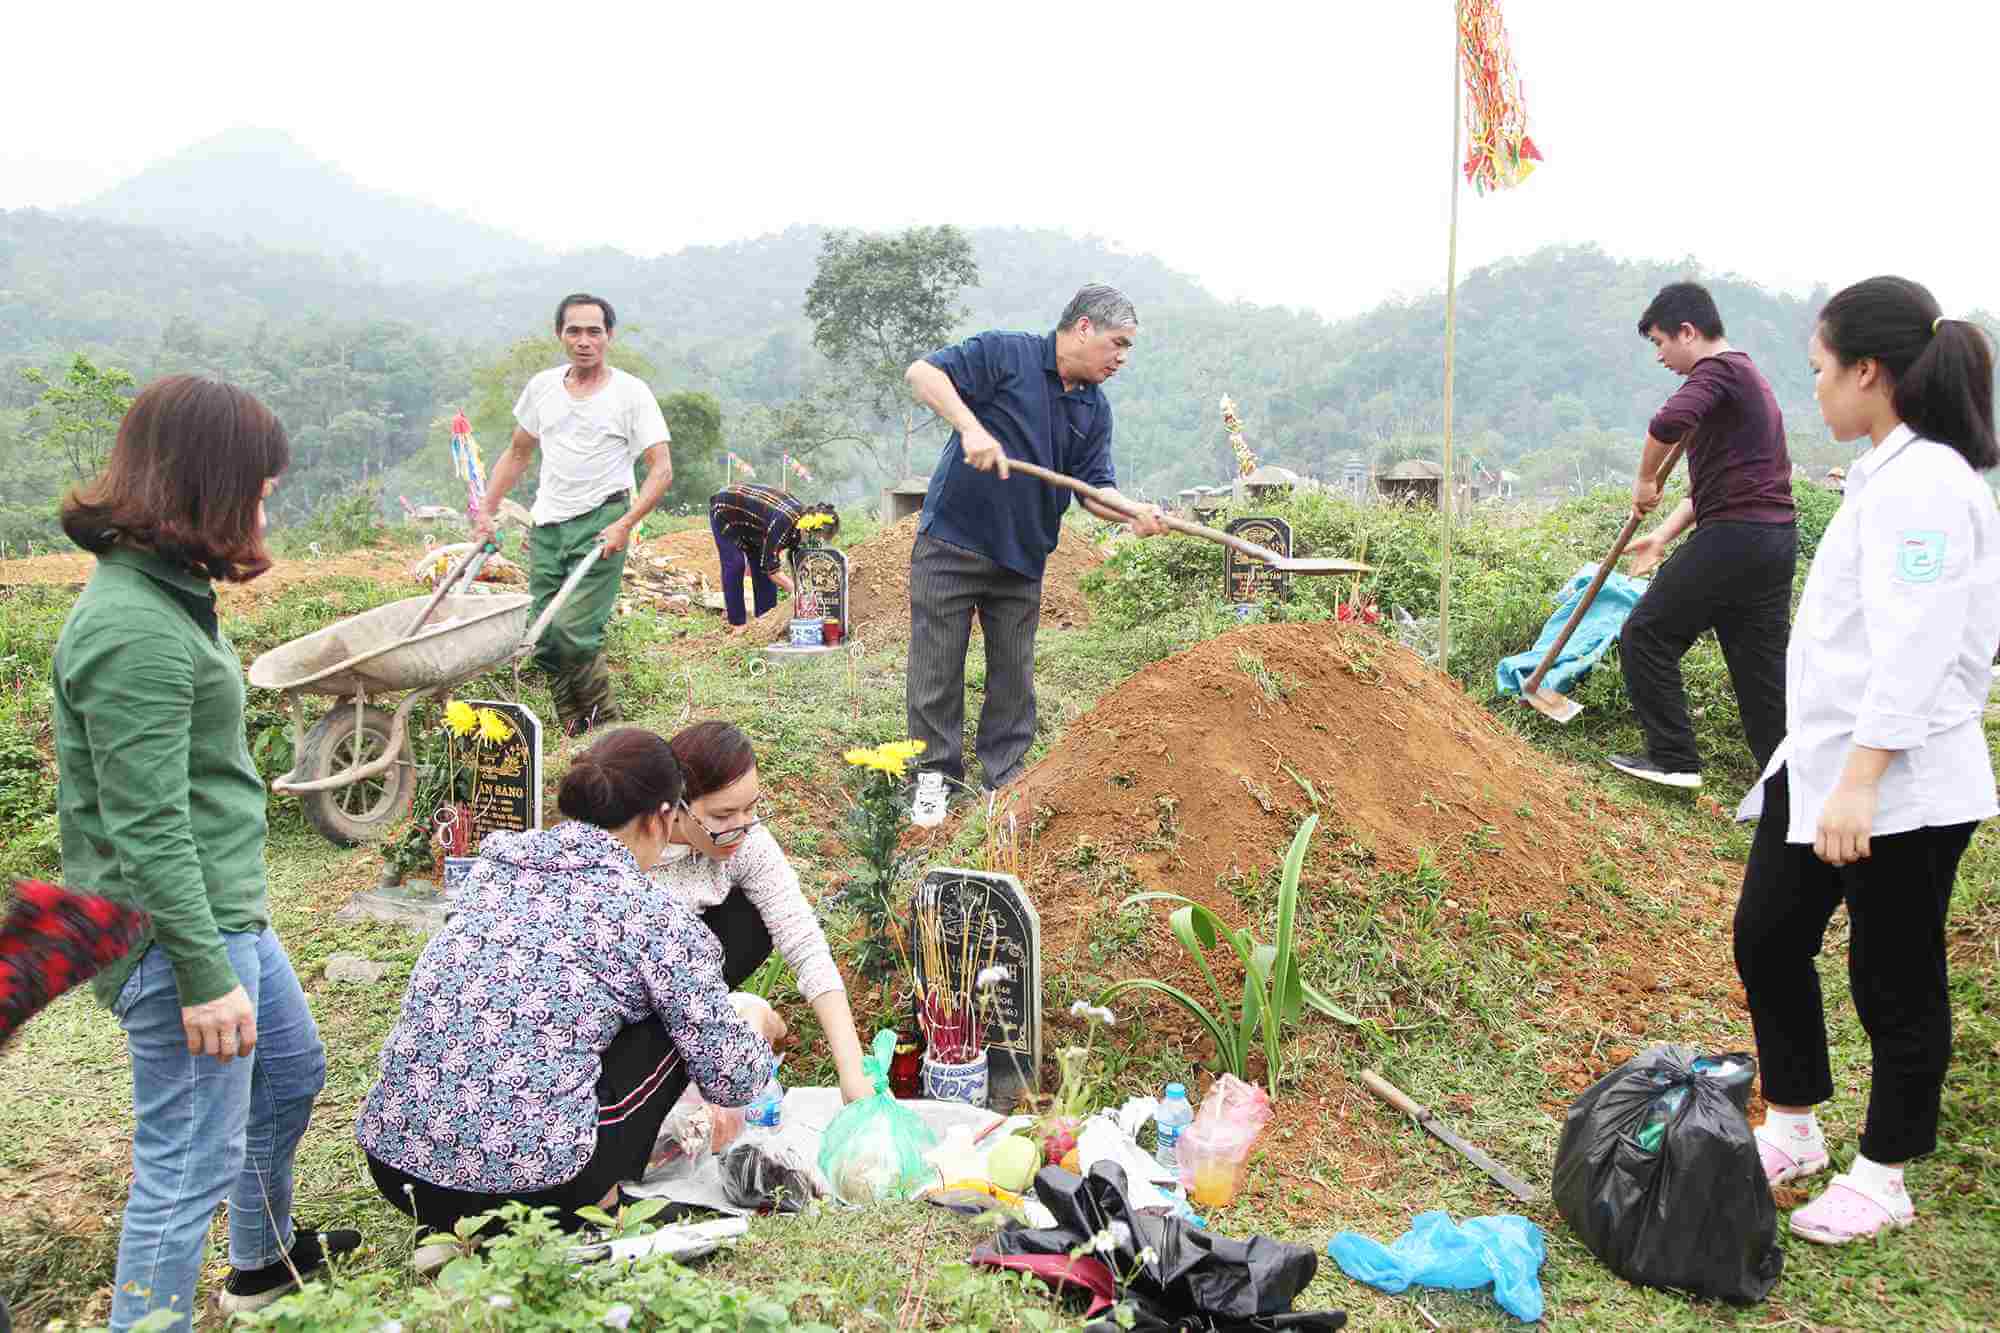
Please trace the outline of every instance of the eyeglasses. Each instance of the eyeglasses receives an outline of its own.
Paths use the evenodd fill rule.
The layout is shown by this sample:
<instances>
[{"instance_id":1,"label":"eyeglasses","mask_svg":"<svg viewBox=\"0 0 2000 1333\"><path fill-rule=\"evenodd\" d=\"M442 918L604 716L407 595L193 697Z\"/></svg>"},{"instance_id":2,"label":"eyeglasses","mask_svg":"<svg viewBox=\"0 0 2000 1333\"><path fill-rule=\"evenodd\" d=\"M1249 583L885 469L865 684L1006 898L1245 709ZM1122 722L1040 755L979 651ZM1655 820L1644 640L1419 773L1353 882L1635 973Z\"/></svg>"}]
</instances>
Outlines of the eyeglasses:
<instances>
[{"instance_id":1,"label":"eyeglasses","mask_svg":"<svg viewBox=\"0 0 2000 1333\"><path fill-rule=\"evenodd\" d=\"M757 813L744 823L720 830L711 829L684 800L680 807L707 835L718 848L726 848L736 845L754 828L765 821L765 804L760 800L751 807Z\"/></svg>"}]
</instances>

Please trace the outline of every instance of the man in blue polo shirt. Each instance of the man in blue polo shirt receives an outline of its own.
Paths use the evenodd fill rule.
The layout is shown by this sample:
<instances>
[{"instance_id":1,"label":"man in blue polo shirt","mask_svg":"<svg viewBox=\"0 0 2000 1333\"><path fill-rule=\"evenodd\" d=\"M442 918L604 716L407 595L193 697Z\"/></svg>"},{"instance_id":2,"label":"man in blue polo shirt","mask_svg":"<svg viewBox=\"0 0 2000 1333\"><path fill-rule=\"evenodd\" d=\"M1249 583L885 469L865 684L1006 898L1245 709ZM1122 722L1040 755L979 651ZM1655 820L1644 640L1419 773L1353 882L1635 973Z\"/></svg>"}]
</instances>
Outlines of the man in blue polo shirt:
<instances>
[{"instance_id":1,"label":"man in blue polo shirt","mask_svg":"<svg viewBox=\"0 0 2000 1333\"><path fill-rule=\"evenodd\" d=\"M963 784L964 669L973 614L976 609L986 645L986 690L975 743L987 790L1003 787L1018 777L1036 727L1033 663L1045 562L1055 547L1072 492L1026 476L1009 479L1008 459L1028 461L1116 493L1111 450L1113 412L1100 386L1123 366L1138 331L1131 301L1112 287L1095 284L1080 289L1050 335L987 331L912 363L905 375L915 396L954 429L930 481L913 550L910 582L912 635L907 683L908 734L926 744L912 805L912 822L928 828L946 816L946 780ZM1147 537L1164 530L1159 508L1130 501L1131 514L1085 499L1085 508Z\"/></svg>"}]
</instances>

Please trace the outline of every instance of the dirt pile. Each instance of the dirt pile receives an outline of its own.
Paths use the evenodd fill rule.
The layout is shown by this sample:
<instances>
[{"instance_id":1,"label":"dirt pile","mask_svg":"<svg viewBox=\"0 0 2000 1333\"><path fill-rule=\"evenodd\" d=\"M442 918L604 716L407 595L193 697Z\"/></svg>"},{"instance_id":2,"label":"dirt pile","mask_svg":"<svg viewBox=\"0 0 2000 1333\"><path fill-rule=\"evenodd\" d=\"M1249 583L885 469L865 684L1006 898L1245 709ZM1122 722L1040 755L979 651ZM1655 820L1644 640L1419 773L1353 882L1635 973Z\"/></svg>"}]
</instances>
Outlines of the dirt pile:
<instances>
[{"instance_id":1,"label":"dirt pile","mask_svg":"<svg viewBox=\"0 0 2000 1333\"><path fill-rule=\"evenodd\" d=\"M1209 987L1153 905L1138 924L1118 911L1125 895L1155 888L1186 895L1269 942L1275 867L1300 819L1317 810L1322 822L1302 884L1302 917L1347 981L1357 1006L1381 1023L1399 1006L1434 1007L1424 967L1471 968L1495 950L1513 956L1514 975L1545 983L1507 1020L1467 1015L1468 1039L1527 1049L1559 1088L1579 1089L1619 1055L1615 1043L1653 1035L1699 1040L1679 1019L1693 996L1727 1007L1736 989L1724 932L1690 933L1727 921L1735 885L1708 843L1656 846L1646 816L1516 736L1454 684L1376 630L1325 623L1244 626L1149 667L1102 697L1009 795L1020 820L1034 829L1024 860L1052 966L1100 978L1154 976L1206 999ZM1368 1098L1341 1074L1351 1038L1323 1023L1309 1037L1319 1056L1294 1094L1316 1124L1376 1123ZM1178 1008L1138 999L1148 1039L1205 1054L1209 1042ZM1355 1138L1305 1133L1272 1158L1282 1174L1310 1177L1313 1152L1354 1157ZM1673 906L1671 914L1632 899L1631 886Z\"/></svg>"},{"instance_id":2,"label":"dirt pile","mask_svg":"<svg viewBox=\"0 0 2000 1333\"><path fill-rule=\"evenodd\" d=\"M909 567L920 516L912 515L879 532L846 551L849 571L850 635L868 641L907 639L909 631ZM1046 629L1087 625L1090 613L1080 585L1082 576L1098 566L1105 557L1086 537L1066 527L1056 551L1050 555L1043 580L1041 626ZM785 637L789 629L781 616L770 635L774 642Z\"/></svg>"}]
</instances>

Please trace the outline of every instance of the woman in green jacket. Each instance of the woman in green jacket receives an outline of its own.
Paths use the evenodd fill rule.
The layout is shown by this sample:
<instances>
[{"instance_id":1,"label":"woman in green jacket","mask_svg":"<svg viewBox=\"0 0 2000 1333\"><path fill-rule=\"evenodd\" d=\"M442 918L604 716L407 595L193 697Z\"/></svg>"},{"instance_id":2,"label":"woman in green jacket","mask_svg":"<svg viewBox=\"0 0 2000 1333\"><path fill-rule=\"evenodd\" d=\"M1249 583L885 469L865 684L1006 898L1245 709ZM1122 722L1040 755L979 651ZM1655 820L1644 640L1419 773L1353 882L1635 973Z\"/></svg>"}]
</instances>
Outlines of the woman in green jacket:
<instances>
[{"instance_id":1,"label":"woman in green jacket","mask_svg":"<svg viewBox=\"0 0 2000 1333\"><path fill-rule=\"evenodd\" d=\"M264 501L290 459L286 432L249 392L212 380L176 375L147 386L126 414L103 475L65 498L63 529L99 562L60 634L52 664L59 817L66 880L149 913L149 933L93 984L128 1035L135 1108L132 1191L124 1214L110 1327L123 1330L159 1308L190 1312L213 1212L228 1199L231 1271L216 1302L227 1312L273 1301L327 1257L359 1246L358 1233L296 1228L290 1214L294 1155L325 1077L325 1053L296 975L269 922L265 868L265 790L247 749L241 662L220 629L212 579L247 580L270 568L263 543Z\"/></svg>"}]
</instances>

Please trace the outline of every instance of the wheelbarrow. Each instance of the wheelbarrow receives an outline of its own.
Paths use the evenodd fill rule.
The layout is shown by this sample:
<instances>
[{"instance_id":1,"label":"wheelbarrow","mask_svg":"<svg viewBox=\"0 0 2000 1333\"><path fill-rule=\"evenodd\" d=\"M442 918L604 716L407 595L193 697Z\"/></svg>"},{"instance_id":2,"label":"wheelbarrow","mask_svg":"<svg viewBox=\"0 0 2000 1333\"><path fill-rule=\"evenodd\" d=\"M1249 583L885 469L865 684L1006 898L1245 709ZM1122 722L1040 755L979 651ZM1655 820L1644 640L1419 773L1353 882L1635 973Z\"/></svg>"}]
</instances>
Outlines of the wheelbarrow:
<instances>
[{"instance_id":1,"label":"wheelbarrow","mask_svg":"<svg viewBox=\"0 0 2000 1333\"><path fill-rule=\"evenodd\" d=\"M283 692L293 728L294 758L290 771L271 782L273 792L299 796L308 823L337 846L382 840L413 805L417 777L407 725L416 705L494 667L528 656L551 620L604 550L597 545L570 574L532 628L527 622L533 597L527 594L473 594L468 591L486 552L474 551L449 573L432 596L400 600L348 618L260 655L248 669L250 685ZM339 701L308 730L305 725L301 694L328 695ZM391 711L388 696L407 691Z\"/></svg>"}]
</instances>

